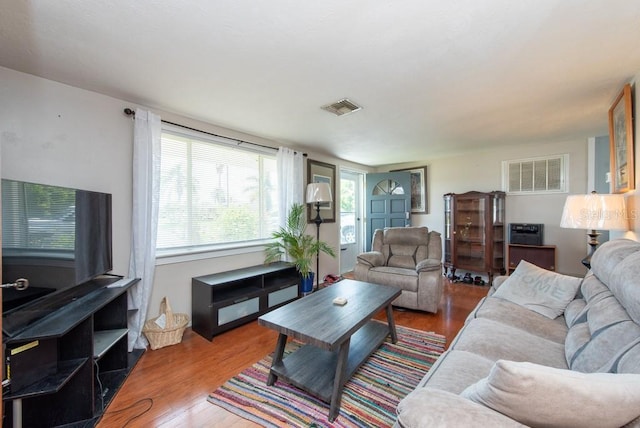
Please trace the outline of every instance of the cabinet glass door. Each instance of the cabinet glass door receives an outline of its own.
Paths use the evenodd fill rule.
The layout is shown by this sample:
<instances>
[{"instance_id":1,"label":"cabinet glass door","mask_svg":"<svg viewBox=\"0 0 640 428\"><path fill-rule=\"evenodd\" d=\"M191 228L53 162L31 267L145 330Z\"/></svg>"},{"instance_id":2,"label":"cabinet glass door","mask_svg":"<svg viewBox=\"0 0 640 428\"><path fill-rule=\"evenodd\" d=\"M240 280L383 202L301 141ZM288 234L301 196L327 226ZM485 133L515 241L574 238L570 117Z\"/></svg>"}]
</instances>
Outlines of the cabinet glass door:
<instances>
[{"instance_id":1,"label":"cabinet glass door","mask_svg":"<svg viewBox=\"0 0 640 428\"><path fill-rule=\"evenodd\" d=\"M498 193L493 195L493 208L492 219L493 235L492 268L500 271L504 271L505 259L504 221L505 211L505 201L503 193Z\"/></svg>"},{"instance_id":2,"label":"cabinet glass door","mask_svg":"<svg viewBox=\"0 0 640 428\"><path fill-rule=\"evenodd\" d=\"M486 203L486 199L481 197L475 197L471 198L459 198L456 202L456 231L456 266L471 270L475 269L480 270L484 270L485 266L485 255L486 237L485 233Z\"/></svg>"},{"instance_id":3,"label":"cabinet glass door","mask_svg":"<svg viewBox=\"0 0 640 428\"><path fill-rule=\"evenodd\" d=\"M452 194L444 194L444 229L443 233L444 245L444 256L445 270L448 266L452 261L452 245L451 241L452 237Z\"/></svg>"}]
</instances>

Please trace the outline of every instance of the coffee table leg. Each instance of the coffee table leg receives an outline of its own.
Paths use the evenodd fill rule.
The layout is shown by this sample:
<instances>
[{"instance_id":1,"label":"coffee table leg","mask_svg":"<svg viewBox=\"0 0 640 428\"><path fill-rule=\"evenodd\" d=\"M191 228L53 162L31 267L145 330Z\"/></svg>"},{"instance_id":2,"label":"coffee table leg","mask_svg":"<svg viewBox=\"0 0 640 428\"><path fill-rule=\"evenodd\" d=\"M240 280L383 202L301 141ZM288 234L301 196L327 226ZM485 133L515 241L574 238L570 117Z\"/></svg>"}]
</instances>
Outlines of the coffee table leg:
<instances>
[{"instance_id":1,"label":"coffee table leg","mask_svg":"<svg viewBox=\"0 0 640 428\"><path fill-rule=\"evenodd\" d=\"M341 398L344 384L346 380L345 377L348 361L348 357L350 345L350 339L348 339L340 345L335 376L329 414L329 421L333 422L339 414Z\"/></svg>"},{"instance_id":2,"label":"coffee table leg","mask_svg":"<svg viewBox=\"0 0 640 428\"><path fill-rule=\"evenodd\" d=\"M272 365L272 369L276 365L282 362L282 359L287 339L287 335L280 333L278 337L277 343L273 358ZM277 381L277 377L271 368L267 382L267 386L271 386Z\"/></svg>"},{"instance_id":3,"label":"coffee table leg","mask_svg":"<svg viewBox=\"0 0 640 428\"><path fill-rule=\"evenodd\" d=\"M394 345L397 341L397 335L396 330L395 323L392 310L392 305L387 305L386 310L387 320L391 336L392 342Z\"/></svg>"}]
</instances>

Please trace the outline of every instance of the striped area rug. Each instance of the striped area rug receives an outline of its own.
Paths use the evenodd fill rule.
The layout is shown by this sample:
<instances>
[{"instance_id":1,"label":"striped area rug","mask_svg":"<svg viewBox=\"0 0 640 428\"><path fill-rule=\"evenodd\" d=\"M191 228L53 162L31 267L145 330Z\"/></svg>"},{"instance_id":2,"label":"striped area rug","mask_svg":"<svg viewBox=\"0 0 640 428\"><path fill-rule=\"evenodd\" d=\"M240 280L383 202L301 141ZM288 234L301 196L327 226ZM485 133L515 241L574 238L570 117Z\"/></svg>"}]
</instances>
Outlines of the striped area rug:
<instances>
[{"instance_id":1,"label":"striped area rug","mask_svg":"<svg viewBox=\"0 0 640 428\"><path fill-rule=\"evenodd\" d=\"M279 379L271 388L266 383L272 359L271 354L231 379L208 396L208 401L222 407L239 416L266 427L390 427L396 420L395 409L399 401L411 392L443 351L445 344L444 336L428 332L397 326L398 340L396 344L391 344L389 337L360 368L346 384L342 397L340 414L333 423L328 422L329 405ZM288 342L284 356L302 346L298 342Z\"/></svg>"}]
</instances>

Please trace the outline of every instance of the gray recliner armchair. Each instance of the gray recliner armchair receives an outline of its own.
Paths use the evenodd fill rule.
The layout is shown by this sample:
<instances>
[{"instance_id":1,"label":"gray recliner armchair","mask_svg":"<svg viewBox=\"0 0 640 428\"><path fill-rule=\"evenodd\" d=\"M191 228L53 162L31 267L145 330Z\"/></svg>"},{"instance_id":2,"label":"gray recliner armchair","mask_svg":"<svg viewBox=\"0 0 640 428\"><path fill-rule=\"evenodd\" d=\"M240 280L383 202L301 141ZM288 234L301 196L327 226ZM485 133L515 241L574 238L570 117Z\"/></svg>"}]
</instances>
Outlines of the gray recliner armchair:
<instances>
[{"instance_id":1,"label":"gray recliner armchair","mask_svg":"<svg viewBox=\"0 0 640 428\"><path fill-rule=\"evenodd\" d=\"M436 313L440 302L443 291L442 258L442 244L440 232L428 231L427 227L397 227L375 230L372 242L372 251L358 255L355 270L355 276L356 280L397 287L401 289L402 293L392 304L396 306Z\"/></svg>"}]
</instances>

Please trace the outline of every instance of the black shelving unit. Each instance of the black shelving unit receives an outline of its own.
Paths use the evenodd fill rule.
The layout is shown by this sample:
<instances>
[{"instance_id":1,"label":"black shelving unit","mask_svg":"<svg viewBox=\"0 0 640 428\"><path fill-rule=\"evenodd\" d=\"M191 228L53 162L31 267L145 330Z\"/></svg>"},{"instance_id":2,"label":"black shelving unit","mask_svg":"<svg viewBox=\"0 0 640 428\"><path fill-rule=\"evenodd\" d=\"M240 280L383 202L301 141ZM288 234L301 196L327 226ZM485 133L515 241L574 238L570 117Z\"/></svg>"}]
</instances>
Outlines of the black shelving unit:
<instances>
[{"instance_id":1,"label":"black shelving unit","mask_svg":"<svg viewBox=\"0 0 640 428\"><path fill-rule=\"evenodd\" d=\"M209 340L215 335L255 319L266 312L289 302L300 296L299 288L300 278L294 266L288 263L281 262L268 265L256 266L192 278L192 330Z\"/></svg>"},{"instance_id":2,"label":"black shelving unit","mask_svg":"<svg viewBox=\"0 0 640 428\"><path fill-rule=\"evenodd\" d=\"M9 428L20 424L25 427L78 426L94 426L144 351L139 349L130 354L127 348L127 290L139 280L105 277L94 280L99 282L91 285L92 291L37 321L15 336L5 340L5 357L11 384L2 394L6 412L2 427ZM119 286L109 288L116 280Z\"/></svg>"}]
</instances>

